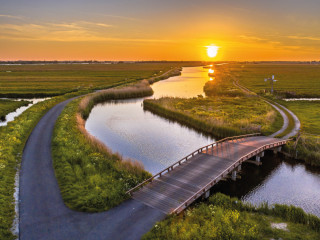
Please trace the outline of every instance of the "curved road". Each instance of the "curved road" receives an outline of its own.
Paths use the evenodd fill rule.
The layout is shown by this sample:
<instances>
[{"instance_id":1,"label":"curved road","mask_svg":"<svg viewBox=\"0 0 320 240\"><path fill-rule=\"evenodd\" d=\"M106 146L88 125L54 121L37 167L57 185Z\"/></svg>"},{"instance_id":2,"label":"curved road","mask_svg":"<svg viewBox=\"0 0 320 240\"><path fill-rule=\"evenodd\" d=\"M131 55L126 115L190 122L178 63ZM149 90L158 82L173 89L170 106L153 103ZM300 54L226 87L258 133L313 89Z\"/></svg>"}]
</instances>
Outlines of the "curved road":
<instances>
[{"instance_id":1,"label":"curved road","mask_svg":"<svg viewBox=\"0 0 320 240\"><path fill-rule=\"evenodd\" d=\"M33 130L24 148L20 173L19 210L19 236L21 240L53 239L57 239L61 240L66 239L70 240L75 239L79 240L83 239L140 239L142 235L150 230L156 222L162 220L166 215L160 211L143 204L135 200L131 199L110 210L100 213L86 213L73 211L66 207L61 196L59 187L54 172L51 155L51 140L55 123L65 106L74 99L69 99L57 105L48 111ZM289 113L294 115L295 119L299 121L293 113L288 110ZM288 135L293 134L294 130Z\"/></svg>"},{"instance_id":2,"label":"curved road","mask_svg":"<svg viewBox=\"0 0 320 240\"><path fill-rule=\"evenodd\" d=\"M83 239L140 239L142 235L150 230L156 222L162 220L166 215L158 210L147 206L135 200L131 199L108 211L100 213L86 213L73 211L66 207L61 196L59 188L54 172L51 155L51 140L55 123L63 109L73 98L54 106L39 122L31 134L26 144L24 149L20 173L19 230L19 235L21 240L56 239L62 240Z\"/></svg>"},{"instance_id":3,"label":"curved road","mask_svg":"<svg viewBox=\"0 0 320 240\"><path fill-rule=\"evenodd\" d=\"M294 136L299 132L301 124L300 121L296 115L291 111L282 105L281 105L278 103L274 102L272 103L266 100L258 95L247 88L239 84L238 80L234 80L236 81L233 81L233 84L245 93L248 94L255 95L259 97L269 104L278 111L281 115L284 121L282 128L276 132L270 135L270 137L274 137L280 134L281 134L288 128L289 124L289 119L285 113L282 109L284 109L287 113L291 115L294 121L295 125L293 129L286 135L283 137L281 138L283 139L287 139Z\"/></svg>"}]
</instances>

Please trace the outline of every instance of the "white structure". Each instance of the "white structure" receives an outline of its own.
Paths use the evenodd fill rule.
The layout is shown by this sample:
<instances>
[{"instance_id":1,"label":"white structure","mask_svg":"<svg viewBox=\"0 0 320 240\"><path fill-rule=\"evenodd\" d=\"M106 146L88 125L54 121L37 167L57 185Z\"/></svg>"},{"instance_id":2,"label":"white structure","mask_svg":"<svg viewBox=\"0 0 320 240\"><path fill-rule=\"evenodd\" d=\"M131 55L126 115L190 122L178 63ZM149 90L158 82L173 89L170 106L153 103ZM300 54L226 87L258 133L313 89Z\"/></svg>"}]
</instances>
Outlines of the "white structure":
<instances>
[{"instance_id":1,"label":"white structure","mask_svg":"<svg viewBox=\"0 0 320 240\"><path fill-rule=\"evenodd\" d=\"M267 82L265 81L270 81L271 87L271 92L273 95L273 82L279 81L274 79L274 75L273 74L271 78L265 78L264 81Z\"/></svg>"}]
</instances>

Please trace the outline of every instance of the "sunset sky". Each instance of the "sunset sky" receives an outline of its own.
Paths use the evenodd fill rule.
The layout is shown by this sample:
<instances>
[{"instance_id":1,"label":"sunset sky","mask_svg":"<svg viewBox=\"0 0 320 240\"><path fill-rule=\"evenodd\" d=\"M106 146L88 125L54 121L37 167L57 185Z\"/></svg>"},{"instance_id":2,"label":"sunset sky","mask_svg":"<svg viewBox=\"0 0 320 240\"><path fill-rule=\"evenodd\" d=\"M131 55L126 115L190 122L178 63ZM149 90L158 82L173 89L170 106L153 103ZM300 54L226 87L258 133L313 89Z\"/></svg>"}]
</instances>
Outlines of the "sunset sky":
<instances>
[{"instance_id":1,"label":"sunset sky","mask_svg":"<svg viewBox=\"0 0 320 240\"><path fill-rule=\"evenodd\" d=\"M0 60L136 60L211 60L207 55L205 46L214 45L219 47L218 53L214 60L320 60L320 0L270 0L266 1L258 0L191 0L62 0L0 0Z\"/></svg>"}]
</instances>

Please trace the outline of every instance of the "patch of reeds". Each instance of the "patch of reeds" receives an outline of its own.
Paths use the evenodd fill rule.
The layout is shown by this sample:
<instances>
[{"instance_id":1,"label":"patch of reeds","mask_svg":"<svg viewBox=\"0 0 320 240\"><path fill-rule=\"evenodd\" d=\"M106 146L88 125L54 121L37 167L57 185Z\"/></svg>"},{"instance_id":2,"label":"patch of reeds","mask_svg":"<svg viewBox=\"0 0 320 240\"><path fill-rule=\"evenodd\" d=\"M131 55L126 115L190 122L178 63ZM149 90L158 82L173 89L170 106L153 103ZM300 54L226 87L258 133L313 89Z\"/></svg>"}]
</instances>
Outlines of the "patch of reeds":
<instances>
[{"instance_id":1,"label":"patch of reeds","mask_svg":"<svg viewBox=\"0 0 320 240\"><path fill-rule=\"evenodd\" d=\"M209 121L204 119L199 118L195 115L189 114L166 107L150 99L146 99L144 102L144 109L156 114L185 125L193 128L197 130L215 137L219 137L219 138L231 136L239 135L250 132L242 129L226 125L223 121L213 119ZM254 132L254 130L251 131Z\"/></svg>"},{"instance_id":2,"label":"patch of reeds","mask_svg":"<svg viewBox=\"0 0 320 240\"><path fill-rule=\"evenodd\" d=\"M284 151L289 153L292 157L300 160L312 166L316 166L319 167L320 165L320 136L304 134L302 134L302 135L290 142L284 147Z\"/></svg>"},{"instance_id":3,"label":"patch of reeds","mask_svg":"<svg viewBox=\"0 0 320 240\"><path fill-rule=\"evenodd\" d=\"M99 140L87 132L85 128L85 120L89 115L94 105L103 102L110 100L131 98L148 96L154 94L147 80L145 80L133 85L128 85L122 88L108 89L90 94L69 104L63 111L56 124L53 141L53 157L56 174L63 198L67 206L75 210L93 212L102 211L115 206L127 198L126 191L151 176L144 169L143 165L139 162L134 160L122 158L119 154L113 152Z\"/></svg>"},{"instance_id":4,"label":"patch of reeds","mask_svg":"<svg viewBox=\"0 0 320 240\"><path fill-rule=\"evenodd\" d=\"M136 98L148 96L151 96L153 93L153 91L149 84L147 80L143 80L136 84L121 88L115 88L104 90L91 94L87 96L80 102L79 107L79 111L83 119L87 119L94 105L111 100L121 99Z\"/></svg>"},{"instance_id":5,"label":"patch of reeds","mask_svg":"<svg viewBox=\"0 0 320 240\"><path fill-rule=\"evenodd\" d=\"M267 204L262 204L259 208L252 205L219 193L210 197L208 201L194 204L179 215L172 215L157 223L148 233L143 236L143 240L152 239L210 239L304 239L319 239L320 233L320 219L313 215L305 213L302 209L291 206L281 205L268 206ZM286 223L290 231L282 231L271 227L271 224L280 221Z\"/></svg>"}]
</instances>

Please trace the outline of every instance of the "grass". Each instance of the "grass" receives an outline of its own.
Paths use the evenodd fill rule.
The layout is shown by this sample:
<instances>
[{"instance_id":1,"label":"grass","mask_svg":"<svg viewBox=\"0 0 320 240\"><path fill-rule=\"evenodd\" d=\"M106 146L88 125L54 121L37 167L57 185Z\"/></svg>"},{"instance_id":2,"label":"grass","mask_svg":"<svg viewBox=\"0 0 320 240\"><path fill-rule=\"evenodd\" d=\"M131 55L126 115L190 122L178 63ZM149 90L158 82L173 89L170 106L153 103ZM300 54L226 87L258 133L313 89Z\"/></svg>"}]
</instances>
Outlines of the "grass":
<instances>
[{"instance_id":1,"label":"grass","mask_svg":"<svg viewBox=\"0 0 320 240\"><path fill-rule=\"evenodd\" d=\"M78 107L81 100L79 99L71 103L64 109L57 122L54 133L52 148L55 172L65 204L72 209L81 211L94 212L106 210L117 205L128 197L124 192L151 176L144 170L142 166L137 163L122 160L120 156L116 154L112 154L105 146L96 139L86 133L84 126L84 122L77 114ZM78 125L74 123L78 121Z\"/></svg>"},{"instance_id":2,"label":"grass","mask_svg":"<svg viewBox=\"0 0 320 240\"><path fill-rule=\"evenodd\" d=\"M103 89L112 85L118 84L119 85L130 82L135 82L146 78L157 77L169 70L176 67L187 66L193 66L200 63L178 63L168 62L166 63L141 63L97 64L59 64L37 65L0 65L0 97L39 97L60 95L71 92L76 92L80 90L90 90Z\"/></svg>"},{"instance_id":3,"label":"grass","mask_svg":"<svg viewBox=\"0 0 320 240\"><path fill-rule=\"evenodd\" d=\"M0 121L5 121L6 117L6 115L10 113L15 111L18 108L24 106L26 106L30 103L27 101L14 101L2 99L0 99Z\"/></svg>"},{"instance_id":4,"label":"grass","mask_svg":"<svg viewBox=\"0 0 320 240\"><path fill-rule=\"evenodd\" d=\"M51 108L58 103L69 98L89 93L95 88L102 87L109 88L129 83L145 76L155 76L157 79L162 73L160 69L172 69L176 64L144 64L133 64L129 66L122 64L112 66L105 68L105 66L93 65L88 66L80 65L58 64L60 65L47 65L43 66L35 65L9 66L0 66L1 71L12 71L8 73L1 73L0 80L0 95L7 96L8 94L14 96L46 96L52 94L62 94L72 90L73 86L83 81L84 87L78 89L74 92L55 97L49 100L36 104L16 118L5 127L0 127L0 239L15 239L16 237L12 234L11 229L15 213L14 210L14 200L13 195L14 191L15 175L20 165L23 148L28 137L34 127L43 115ZM102 171L110 165L113 170L109 172L110 176L102 176L110 179L116 179L124 182L121 184L109 185L111 193L121 194L119 195L113 195L107 194L111 201L108 207L117 202L122 200L126 197L121 192L137 183L141 179L135 178L138 172L141 172L141 166L135 162L125 161L121 164L117 155L109 154L109 165L103 166L98 170ZM87 141L86 148L76 149L83 152L86 161L92 161L90 165L85 165L83 170L77 165L73 170L76 174L80 174L84 172L96 171L94 164L106 163L106 156L99 152L96 147L99 147L96 142L91 145ZM86 195L87 202L82 208L87 211L94 211L97 209L102 209L106 207L102 202L107 201L100 195L92 196ZM100 180L98 175L94 175L87 179L86 186L96 186L95 190L95 194L100 194L98 181L104 182L104 179ZM94 71L100 72L106 71L105 78L102 82L96 82L97 86L91 85L91 78ZM68 146L73 146L74 140L79 140L79 144L84 144L83 140L89 141L84 134L82 137L72 139L68 138ZM73 130L77 120L68 115L63 115L74 122L68 122ZM127 174L123 181L118 177L122 174ZM61 131L68 136L69 131L62 128ZM74 155L69 155L70 161L75 160ZM59 82L66 82L64 86L59 86ZM113 189L124 188L120 190L113 191ZM75 78L78 73L80 80ZM14 76L8 77L12 72ZM142 172L140 176L148 173ZM77 112L78 106L74 106ZM61 177L68 177L66 170L66 175ZM91 152L88 156L84 154ZM47 79L46 76L52 76ZM74 152L70 148L70 152Z\"/></svg>"},{"instance_id":5,"label":"grass","mask_svg":"<svg viewBox=\"0 0 320 240\"><path fill-rule=\"evenodd\" d=\"M281 103L284 105L296 114L299 119L301 123L301 128L302 132L304 132L310 134L320 135L320 101L292 101L286 102L282 101Z\"/></svg>"},{"instance_id":6,"label":"grass","mask_svg":"<svg viewBox=\"0 0 320 240\"><path fill-rule=\"evenodd\" d=\"M34 127L43 115L52 107L56 104L64 100L75 96L75 94L66 94L68 95L53 98L51 99L34 105L17 117L5 127L0 127L0 239L15 239L15 237L10 230L11 229L15 213L14 210L14 199L13 197L16 171L19 169L23 148L28 137Z\"/></svg>"},{"instance_id":7,"label":"grass","mask_svg":"<svg viewBox=\"0 0 320 240\"><path fill-rule=\"evenodd\" d=\"M197 204L185 211L179 215L169 216L164 220L156 224L142 239L173 239L245 239L320 239L320 219L312 215L305 213L302 209L291 206L277 205L269 207L265 204L259 207L255 207L244 203L235 198L231 198L225 195L219 193L214 195L205 203ZM272 228L270 223L280 223L286 223L288 227L288 231Z\"/></svg>"},{"instance_id":8,"label":"grass","mask_svg":"<svg viewBox=\"0 0 320 240\"><path fill-rule=\"evenodd\" d=\"M320 65L296 64L290 64L286 65L282 64L230 64L228 67L232 75L233 75L239 80L240 84L257 93L262 94L266 91L270 91L270 82L264 82L264 79L272 76L270 75L275 75L275 77L278 81L274 83L275 94L280 97L285 97L289 98L296 97L320 97Z\"/></svg>"},{"instance_id":9,"label":"grass","mask_svg":"<svg viewBox=\"0 0 320 240\"><path fill-rule=\"evenodd\" d=\"M201 98L203 97L186 99L180 98L163 98L156 100L152 100L150 99L144 100L144 108L158 114L178 121L189 126L216 137L222 137L238 135L245 133L263 132L264 134L268 134L274 131L278 126L273 127L270 123L276 122L277 112L269 105L263 101L257 98L253 102L251 98L243 97L221 97L217 98Z\"/></svg>"},{"instance_id":10,"label":"grass","mask_svg":"<svg viewBox=\"0 0 320 240\"><path fill-rule=\"evenodd\" d=\"M204 91L207 97L201 97L188 99L176 98L163 98L156 100L144 100L144 108L152 112L179 122L205 133L217 137L222 137L238 135L246 133L261 132L266 135L273 133L280 129L283 123L281 115L273 108L255 95L251 94L246 94L233 84L234 79L228 65L215 66L215 78L211 81L207 82L204 87Z\"/></svg>"},{"instance_id":11,"label":"grass","mask_svg":"<svg viewBox=\"0 0 320 240\"><path fill-rule=\"evenodd\" d=\"M229 66L230 75L235 79L239 80L242 85L257 93L283 105L295 113L301 122L301 130L302 134L297 143L291 142L284 148L292 157L297 158L311 165L320 166L320 145L319 141L320 129L320 117L319 113L320 101L313 102L307 101L294 101L286 102L281 99L285 97L289 98L296 97L320 97L320 65L306 65L298 64L294 65L270 64L247 64L243 65L237 64L233 64ZM265 90L271 88L262 80L266 77L270 77L274 73L279 81L274 84L275 92L274 96ZM294 121L291 115L286 111L284 111L289 119L289 127L281 134L276 137L282 137L289 133L294 127Z\"/></svg>"}]
</instances>

